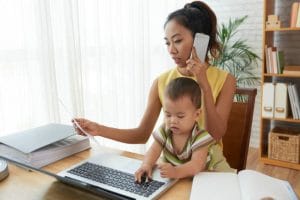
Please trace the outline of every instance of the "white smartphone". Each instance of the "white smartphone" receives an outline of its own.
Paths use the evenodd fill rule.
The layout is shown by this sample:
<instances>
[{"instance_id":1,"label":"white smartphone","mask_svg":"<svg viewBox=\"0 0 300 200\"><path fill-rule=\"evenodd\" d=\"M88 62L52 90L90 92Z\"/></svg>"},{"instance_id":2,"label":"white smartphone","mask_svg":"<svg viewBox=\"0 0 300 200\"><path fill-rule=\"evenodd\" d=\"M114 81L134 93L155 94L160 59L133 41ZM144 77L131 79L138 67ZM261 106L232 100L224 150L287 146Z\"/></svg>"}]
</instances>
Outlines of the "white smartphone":
<instances>
[{"instance_id":1,"label":"white smartphone","mask_svg":"<svg viewBox=\"0 0 300 200\"><path fill-rule=\"evenodd\" d=\"M197 55L201 62L205 62L205 59L207 52L208 45L210 37L208 35L201 33L196 33L194 38L194 42L193 46L195 47Z\"/></svg>"}]
</instances>

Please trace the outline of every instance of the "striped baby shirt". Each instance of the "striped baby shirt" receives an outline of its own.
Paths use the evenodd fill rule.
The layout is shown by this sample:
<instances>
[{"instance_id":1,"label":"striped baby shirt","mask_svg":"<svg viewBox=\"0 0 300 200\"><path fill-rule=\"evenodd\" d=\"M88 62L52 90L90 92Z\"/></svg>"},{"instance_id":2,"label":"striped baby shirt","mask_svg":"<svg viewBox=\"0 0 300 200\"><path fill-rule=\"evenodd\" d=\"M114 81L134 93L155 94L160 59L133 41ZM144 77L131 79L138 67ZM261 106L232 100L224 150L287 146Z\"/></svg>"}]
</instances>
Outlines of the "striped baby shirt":
<instances>
[{"instance_id":1,"label":"striped baby shirt","mask_svg":"<svg viewBox=\"0 0 300 200\"><path fill-rule=\"evenodd\" d=\"M170 130L166 130L164 124L159 127L158 130L154 131L153 134L154 139L163 147L163 155L165 160L175 166L183 164L191 160L192 152L199 148L203 147L208 146L215 143L215 141L207 131L199 128L198 123L195 123L195 125L192 131L191 135L186 142L184 149L178 154L173 147L172 137L172 133ZM210 155L209 153L207 160L208 162L210 159Z\"/></svg>"}]
</instances>

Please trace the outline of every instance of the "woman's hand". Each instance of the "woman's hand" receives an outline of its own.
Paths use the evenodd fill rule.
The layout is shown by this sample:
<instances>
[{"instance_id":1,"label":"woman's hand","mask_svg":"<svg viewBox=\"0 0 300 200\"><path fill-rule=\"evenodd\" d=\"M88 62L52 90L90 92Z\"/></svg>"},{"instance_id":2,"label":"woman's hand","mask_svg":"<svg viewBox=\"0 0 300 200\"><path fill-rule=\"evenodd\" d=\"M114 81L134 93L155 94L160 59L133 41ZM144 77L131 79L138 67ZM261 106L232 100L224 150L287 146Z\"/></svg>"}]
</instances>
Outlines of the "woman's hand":
<instances>
[{"instance_id":1,"label":"woman's hand","mask_svg":"<svg viewBox=\"0 0 300 200\"><path fill-rule=\"evenodd\" d=\"M95 122L82 118L76 118L72 119L72 122L74 126L77 133L81 135L85 136L85 135L77 126L75 122L76 121L83 130L90 134L94 136L98 135L99 130L100 126L100 125Z\"/></svg>"},{"instance_id":2,"label":"woman's hand","mask_svg":"<svg viewBox=\"0 0 300 200\"><path fill-rule=\"evenodd\" d=\"M209 85L206 73L206 71L208 68L208 64L205 62L200 61L196 53L196 51L195 47L193 47L191 55L191 58L186 61L187 65L187 70L195 76L199 85L202 90L204 90L208 89Z\"/></svg>"}]
</instances>

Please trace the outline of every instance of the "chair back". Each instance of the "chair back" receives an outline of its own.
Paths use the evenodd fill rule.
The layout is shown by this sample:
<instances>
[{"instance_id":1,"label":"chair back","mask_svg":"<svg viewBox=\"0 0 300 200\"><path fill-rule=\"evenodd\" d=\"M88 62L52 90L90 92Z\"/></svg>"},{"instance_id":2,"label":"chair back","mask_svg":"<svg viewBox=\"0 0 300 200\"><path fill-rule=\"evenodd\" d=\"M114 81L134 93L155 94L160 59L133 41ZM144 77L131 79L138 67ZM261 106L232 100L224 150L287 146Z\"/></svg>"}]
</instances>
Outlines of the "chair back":
<instances>
[{"instance_id":1,"label":"chair back","mask_svg":"<svg viewBox=\"0 0 300 200\"><path fill-rule=\"evenodd\" d=\"M254 109L255 98L257 93L257 89L253 88L237 88L235 94L235 99L233 103L230 115L228 121L227 131L226 132L222 139L223 145L223 151L225 158L226 156L227 161L231 167L236 169L239 171L246 168L246 164L248 151L251 132L252 121ZM238 100L241 98L243 101Z\"/></svg>"}]
</instances>

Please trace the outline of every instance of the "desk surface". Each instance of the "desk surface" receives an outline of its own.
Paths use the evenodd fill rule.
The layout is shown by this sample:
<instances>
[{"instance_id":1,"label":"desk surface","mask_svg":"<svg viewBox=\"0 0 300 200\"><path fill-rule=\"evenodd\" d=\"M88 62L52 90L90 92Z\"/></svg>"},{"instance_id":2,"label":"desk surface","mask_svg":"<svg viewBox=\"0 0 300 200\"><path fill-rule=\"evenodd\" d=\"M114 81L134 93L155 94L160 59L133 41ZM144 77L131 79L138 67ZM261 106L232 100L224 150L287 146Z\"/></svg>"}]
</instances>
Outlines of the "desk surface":
<instances>
[{"instance_id":1,"label":"desk surface","mask_svg":"<svg viewBox=\"0 0 300 200\"><path fill-rule=\"evenodd\" d=\"M80 199L84 200L105 199L88 192L66 185L58 181L54 178L37 172L31 172L25 169L9 164L9 171L10 173L8 177L0 183L0 199L12 199L35 200L45 199L50 200L61 200L59 199L67 200ZM43 169L56 173L93 155L104 150L94 146L93 148L77 154L47 166ZM192 178L187 178L178 181L175 185L159 198L165 200L188 199L190 194L192 182ZM121 151L113 150L105 148L105 151L114 152L129 157L141 159L142 155Z\"/></svg>"}]
</instances>

